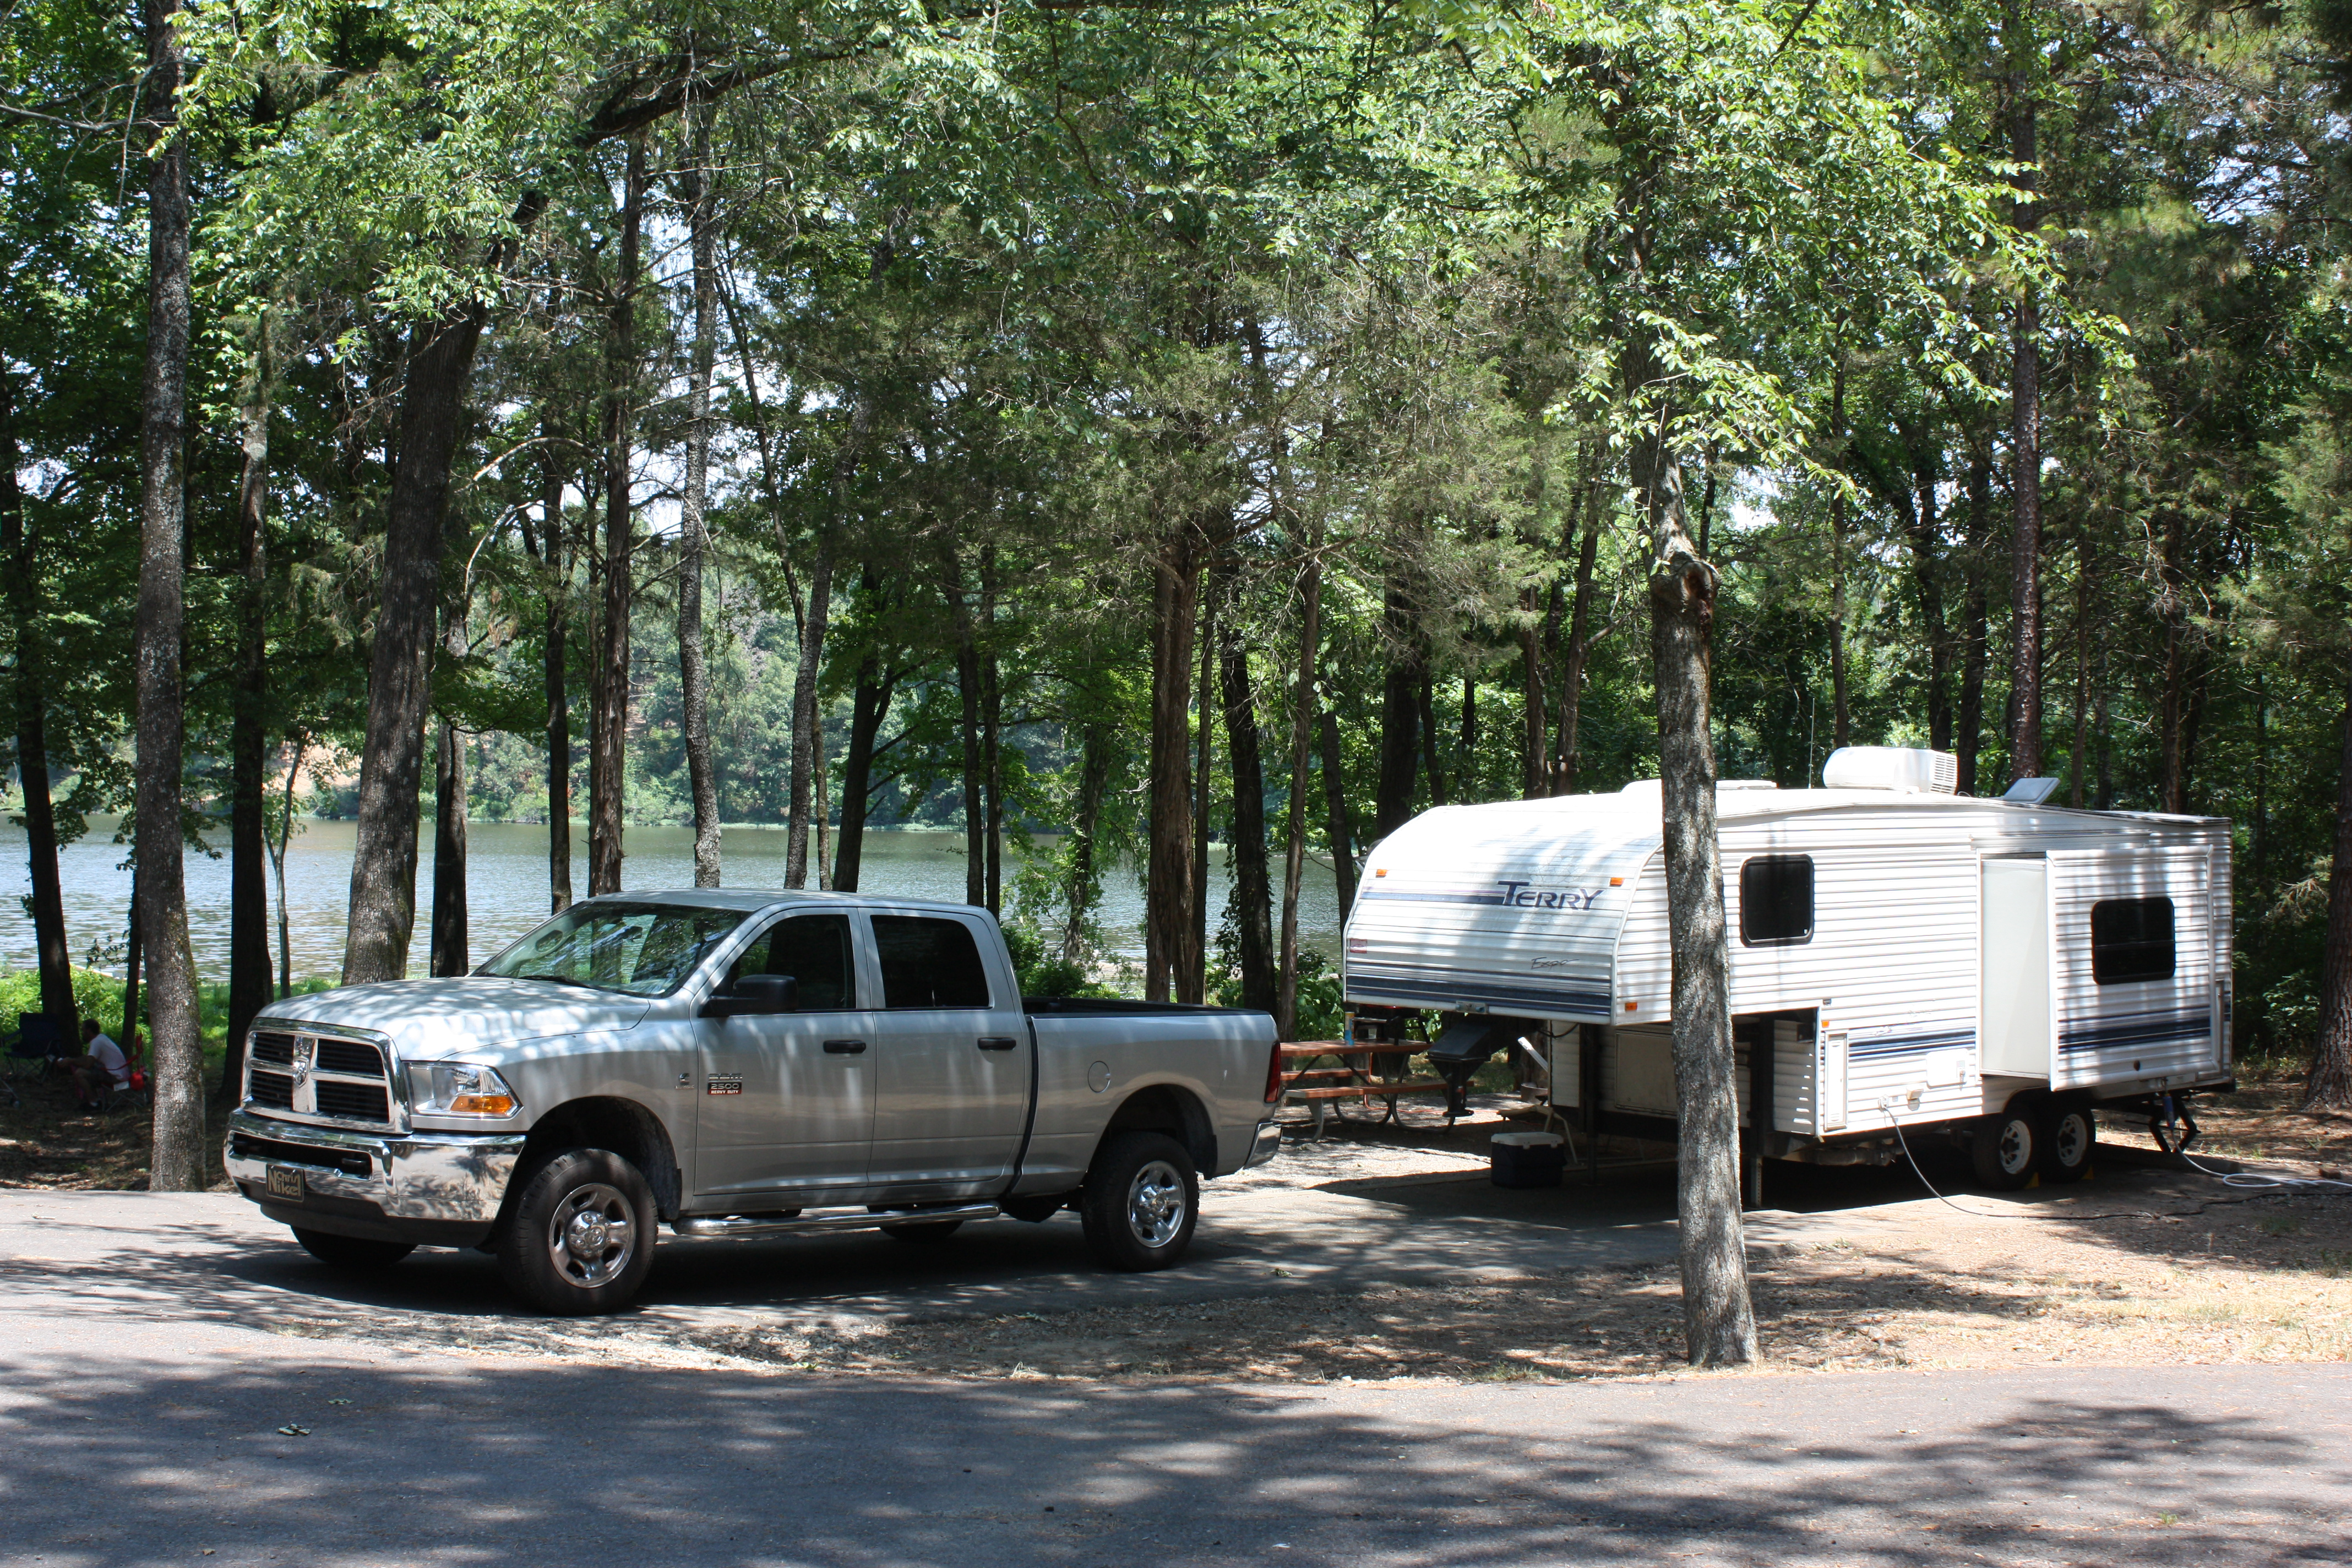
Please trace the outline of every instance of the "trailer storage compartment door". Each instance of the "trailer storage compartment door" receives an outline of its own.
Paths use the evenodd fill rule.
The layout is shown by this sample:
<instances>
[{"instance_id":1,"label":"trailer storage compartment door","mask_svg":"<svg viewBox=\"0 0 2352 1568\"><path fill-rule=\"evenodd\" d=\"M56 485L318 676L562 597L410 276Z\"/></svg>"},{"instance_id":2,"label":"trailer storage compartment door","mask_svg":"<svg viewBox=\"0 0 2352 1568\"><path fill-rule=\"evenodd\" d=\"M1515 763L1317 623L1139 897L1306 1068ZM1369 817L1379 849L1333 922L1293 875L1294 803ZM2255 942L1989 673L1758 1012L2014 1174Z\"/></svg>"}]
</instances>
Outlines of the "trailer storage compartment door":
<instances>
[{"instance_id":1,"label":"trailer storage compartment door","mask_svg":"<svg viewBox=\"0 0 2352 1568\"><path fill-rule=\"evenodd\" d=\"M2091 1088L2127 1081L2208 1074L2220 1067L2219 979L2213 960L2211 852L2200 847L2131 851L2053 851L2051 856L2052 972L2057 1044L2053 1088Z\"/></svg>"}]
</instances>

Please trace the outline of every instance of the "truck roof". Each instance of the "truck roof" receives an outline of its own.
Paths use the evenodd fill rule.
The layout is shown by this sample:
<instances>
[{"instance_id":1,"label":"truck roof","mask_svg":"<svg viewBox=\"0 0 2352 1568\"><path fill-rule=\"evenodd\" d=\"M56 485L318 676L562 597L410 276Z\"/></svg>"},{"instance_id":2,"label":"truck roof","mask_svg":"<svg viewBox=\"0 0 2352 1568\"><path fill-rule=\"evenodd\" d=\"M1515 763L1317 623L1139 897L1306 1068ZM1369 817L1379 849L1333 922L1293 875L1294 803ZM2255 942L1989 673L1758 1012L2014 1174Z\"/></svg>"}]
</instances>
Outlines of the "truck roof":
<instances>
[{"instance_id":1,"label":"truck roof","mask_svg":"<svg viewBox=\"0 0 2352 1568\"><path fill-rule=\"evenodd\" d=\"M832 903L918 909L968 913L980 907L961 902L874 893L825 891L814 889L633 889L596 897L627 901L671 903L682 906L729 909L754 912L784 903Z\"/></svg>"}]
</instances>

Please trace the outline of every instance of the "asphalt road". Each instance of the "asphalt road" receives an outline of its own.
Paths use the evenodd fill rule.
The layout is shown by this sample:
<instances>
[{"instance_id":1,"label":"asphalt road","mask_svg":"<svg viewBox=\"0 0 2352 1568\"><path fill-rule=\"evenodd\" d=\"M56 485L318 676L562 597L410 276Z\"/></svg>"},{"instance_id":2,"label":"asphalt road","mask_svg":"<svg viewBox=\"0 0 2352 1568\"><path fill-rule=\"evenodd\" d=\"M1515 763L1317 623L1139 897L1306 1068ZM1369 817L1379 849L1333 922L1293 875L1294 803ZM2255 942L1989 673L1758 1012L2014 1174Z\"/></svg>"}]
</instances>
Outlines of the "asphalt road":
<instances>
[{"instance_id":1,"label":"asphalt road","mask_svg":"<svg viewBox=\"0 0 2352 1568\"><path fill-rule=\"evenodd\" d=\"M2326 1366L1756 1375L1543 1386L1375 1384L1286 1388L860 1379L482 1354L471 1340L363 1339L313 1325L320 1311L401 1322L433 1312L493 1329L510 1313L476 1259L449 1257L382 1299L320 1291L324 1277L230 1199L17 1194L0 1195L0 1563L95 1567L163 1563L650 1568L663 1564L993 1565L1651 1563L2352 1563L2352 1368ZM755 1265L683 1254L666 1313L735 1311L761 1290L812 1305L824 1293ZM1052 1293L1057 1235L1046 1226L1024 1242L1038 1279L1015 1290L1009 1261L911 1293L990 1310ZM1535 1227L1503 1219L1454 1233L1482 1268L1504 1262ZM871 1242L845 1284L871 1301L891 1271L945 1268ZM1246 1287L1252 1251L1236 1226L1223 1288ZM1648 1225L1620 1215L1619 1243L1645 1251ZM1543 1245L1555 1266L1574 1237L1555 1226ZM1442 1263L1416 1252L1393 1260L1408 1273Z\"/></svg>"}]
</instances>

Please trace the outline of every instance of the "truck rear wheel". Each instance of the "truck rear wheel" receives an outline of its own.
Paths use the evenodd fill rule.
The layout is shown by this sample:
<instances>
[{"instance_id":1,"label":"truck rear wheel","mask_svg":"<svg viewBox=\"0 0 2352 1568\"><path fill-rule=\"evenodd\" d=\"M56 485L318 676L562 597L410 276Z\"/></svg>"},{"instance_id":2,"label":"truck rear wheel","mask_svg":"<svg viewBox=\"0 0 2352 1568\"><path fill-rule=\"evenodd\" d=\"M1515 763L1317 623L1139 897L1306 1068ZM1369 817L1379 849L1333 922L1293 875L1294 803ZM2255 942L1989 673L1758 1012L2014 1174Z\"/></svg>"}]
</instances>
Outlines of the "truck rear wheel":
<instances>
[{"instance_id":1,"label":"truck rear wheel","mask_svg":"<svg viewBox=\"0 0 2352 1568\"><path fill-rule=\"evenodd\" d=\"M656 1214L649 1184L633 1163L610 1151L579 1148L558 1152L529 1176L497 1241L500 1271L510 1288L534 1307L554 1315L586 1315L616 1311L634 1297L649 1270L656 1237Z\"/></svg>"},{"instance_id":2,"label":"truck rear wheel","mask_svg":"<svg viewBox=\"0 0 2352 1568\"><path fill-rule=\"evenodd\" d=\"M414 1244L344 1236L294 1227L294 1238L313 1258L340 1271L356 1273L379 1271L401 1261L414 1250Z\"/></svg>"},{"instance_id":3,"label":"truck rear wheel","mask_svg":"<svg viewBox=\"0 0 2352 1568\"><path fill-rule=\"evenodd\" d=\"M1995 1191L2013 1191L2024 1187L2036 1173L2046 1138L2046 1124L2042 1107L2032 1097L2020 1095L2001 1111L1979 1121L1970 1138L1970 1150L1979 1183Z\"/></svg>"},{"instance_id":4,"label":"truck rear wheel","mask_svg":"<svg viewBox=\"0 0 2352 1568\"><path fill-rule=\"evenodd\" d=\"M1090 1167L1080 1206L1085 1240L1097 1260L1125 1271L1152 1271L1175 1265L1188 1247L1196 1225L1199 1186L1197 1172L1182 1145L1164 1133L1127 1131L1108 1135Z\"/></svg>"}]
</instances>

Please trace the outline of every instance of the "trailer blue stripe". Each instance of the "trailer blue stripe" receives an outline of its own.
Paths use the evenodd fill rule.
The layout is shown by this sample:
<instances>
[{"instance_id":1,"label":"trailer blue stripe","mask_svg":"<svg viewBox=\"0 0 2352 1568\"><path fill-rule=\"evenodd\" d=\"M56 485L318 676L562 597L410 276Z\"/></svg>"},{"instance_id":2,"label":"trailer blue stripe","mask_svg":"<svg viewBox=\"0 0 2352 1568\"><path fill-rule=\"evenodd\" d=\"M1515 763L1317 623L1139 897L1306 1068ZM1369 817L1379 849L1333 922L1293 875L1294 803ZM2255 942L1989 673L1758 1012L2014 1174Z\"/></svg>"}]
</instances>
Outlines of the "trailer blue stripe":
<instances>
[{"instance_id":1,"label":"trailer blue stripe","mask_svg":"<svg viewBox=\"0 0 2352 1568\"><path fill-rule=\"evenodd\" d=\"M2212 1013L2210 1007L2185 1012L2149 1013L2092 1020L2061 1030L2060 1047L2063 1051L2084 1051L2207 1042L2212 1035Z\"/></svg>"},{"instance_id":2,"label":"trailer blue stripe","mask_svg":"<svg viewBox=\"0 0 2352 1568\"><path fill-rule=\"evenodd\" d=\"M1608 1017L1610 998L1606 992L1575 991L1498 984L1482 976L1462 974L1452 984L1366 972L1351 965L1347 972L1345 994L1349 1002L1399 999L1416 1004L1450 1007L1464 1000L1526 1005L1545 1010L1548 1016L1578 1016L1600 1021Z\"/></svg>"},{"instance_id":3,"label":"trailer blue stripe","mask_svg":"<svg viewBox=\"0 0 2352 1568\"><path fill-rule=\"evenodd\" d=\"M1955 1047L1972 1047L1978 1037L1973 1027L1916 1035L1878 1037L1864 1041L1849 1040L1848 1060L1886 1057Z\"/></svg>"}]
</instances>

